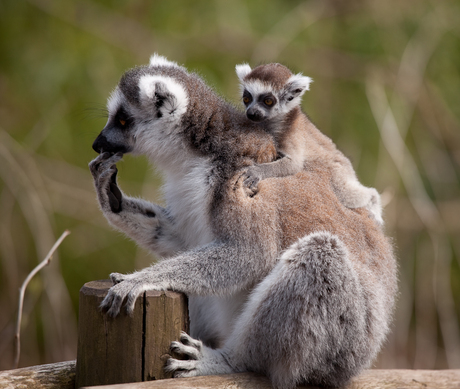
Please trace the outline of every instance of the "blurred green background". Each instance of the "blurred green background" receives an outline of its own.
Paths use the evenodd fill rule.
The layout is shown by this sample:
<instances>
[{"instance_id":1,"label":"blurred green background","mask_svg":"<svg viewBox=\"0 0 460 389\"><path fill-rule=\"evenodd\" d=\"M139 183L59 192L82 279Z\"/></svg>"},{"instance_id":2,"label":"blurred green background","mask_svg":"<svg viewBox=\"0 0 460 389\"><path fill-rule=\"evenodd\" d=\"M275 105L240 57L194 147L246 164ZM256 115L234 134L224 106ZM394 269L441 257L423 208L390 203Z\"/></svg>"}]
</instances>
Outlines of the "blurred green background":
<instances>
[{"instance_id":1,"label":"blurred green background","mask_svg":"<svg viewBox=\"0 0 460 389\"><path fill-rule=\"evenodd\" d=\"M362 184L378 188L384 202L387 234L394 238L400 266L400 294L392 334L374 366L382 368L460 368L460 103L460 1L424 0L316 0L192 1L0 0L0 370L13 367L13 342L19 287L29 272L42 260L64 229L72 230L48 266L33 279L26 292L22 333L21 367L76 358L78 297L80 287L87 281L106 278L110 272L127 272L147 266L155 258L109 227L98 208L87 163L96 156L90 145L105 124L105 101L125 69L148 62L149 56L155 51L196 71L231 101L239 102L235 64L279 61L315 79L302 105L314 122L351 158ZM127 156L119 166L120 186L128 193L161 202L160 178L144 159Z\"/></svg>"}]
</instances>

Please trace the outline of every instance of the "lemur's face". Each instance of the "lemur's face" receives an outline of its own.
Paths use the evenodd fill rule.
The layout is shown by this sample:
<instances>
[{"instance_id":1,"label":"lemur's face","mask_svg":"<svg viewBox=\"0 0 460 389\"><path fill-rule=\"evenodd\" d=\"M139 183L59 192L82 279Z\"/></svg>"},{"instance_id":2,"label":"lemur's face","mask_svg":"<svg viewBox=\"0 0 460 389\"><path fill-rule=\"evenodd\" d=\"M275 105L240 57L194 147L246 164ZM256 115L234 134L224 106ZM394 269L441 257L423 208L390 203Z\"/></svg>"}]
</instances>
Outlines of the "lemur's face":
<instances>
[{"instance_id":1,"label":"lemur's face","mask_svg":"<svg viewBox=\"0 0 460 389\"><path fill-rule=\"evenodd\" d=\"M132 151L134 146L134 134L135 120L123 95L117 88L112 95L112 100L116 95L116 100L121 104L113 104L110 100L108 105L109 117L105 126L94 142L92 146L95 151L99 153L106 152L114 153L121 152L124 154Z\"/></svg>"},{"instance_id":2,"label":"lemur's face","mask_svg":"<svg viewBox=\"0 0 460 389\"><path fill-rule=\"evenodd\" d=\"M104 128L93 143L93 149L99 153L106 152L115 153L119 152L141 154L147 150L154 151L160 149L164 143L170 141L171 135L187 108L188 98L185 89L174 75L184 71L177 64L168 61L162 57L156 55L151 58L150 65L129 70L123 76L108 100L108 120Z\"/></svg>"},{"instance_id":3,"label":"lemur's face","mask_svg":"<svg viewBox=\"0 0 460 389\"><path fill-rule=\"evenodd\" d=\"M249 92L247 89L244 89L243 94L243 102L246 108L246 114L249 119L255 122L261 122L269 118L278 114L279 108L278 103L278 99L275 94L269 91L263 92L258 94Z\"/></svg>"},{"instance_id":4,"label":"lemur's face","mask_svg":"<svg viewBox=\"0 0 460 389\"><path fill-rule=\"evenodd\" d=\"M311 79L300 74L294 75L289 69L282 65L278 64L272 64L262 65L252 69L246 64L236 66L236 71L240 81L244 103L246 110L247 117L254 122L258 122L269 121L273 119L282 119L284 115L300 104L303 93L308 90Z\"/></svg>"}]
</instances>

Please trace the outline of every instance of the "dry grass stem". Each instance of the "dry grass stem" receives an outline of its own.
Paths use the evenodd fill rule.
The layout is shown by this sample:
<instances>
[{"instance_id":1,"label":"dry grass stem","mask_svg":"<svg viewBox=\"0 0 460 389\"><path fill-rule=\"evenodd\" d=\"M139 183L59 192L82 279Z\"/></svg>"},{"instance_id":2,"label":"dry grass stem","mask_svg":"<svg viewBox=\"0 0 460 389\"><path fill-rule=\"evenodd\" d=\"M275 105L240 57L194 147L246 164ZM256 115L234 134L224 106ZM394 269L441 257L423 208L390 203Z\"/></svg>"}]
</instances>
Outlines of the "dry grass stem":
<instances>
[{"instance_id":1,"label":"dry grass stem","mask_svg":"<svg viewBox=\"0 0 460 389\"><path fill-rule=\"evenodd\" d=\"M63 232L63 233L53 246L43 261L36 266L29 274L26 278L21 287L19 292L19 296L18 311L16 328L15 337L15 353L14 368L17 368L19 364L20 354L20 330L22 318L22 314L24 297L26 288L30 281L40 270L46 266L51 262L52 256L56 250L65 238L67 236L71 233L67 230Z\"/></svg>"}]
</instances>

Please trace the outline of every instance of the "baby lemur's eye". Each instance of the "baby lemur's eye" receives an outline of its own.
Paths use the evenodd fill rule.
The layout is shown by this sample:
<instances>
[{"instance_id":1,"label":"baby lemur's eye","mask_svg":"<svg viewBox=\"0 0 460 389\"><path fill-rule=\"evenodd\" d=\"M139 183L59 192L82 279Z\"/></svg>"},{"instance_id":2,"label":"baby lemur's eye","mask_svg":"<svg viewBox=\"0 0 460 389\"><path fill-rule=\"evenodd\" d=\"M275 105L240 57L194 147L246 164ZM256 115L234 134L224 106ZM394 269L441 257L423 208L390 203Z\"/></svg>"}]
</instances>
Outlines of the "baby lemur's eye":
<instances>
[{"instance_id":1,"label":"baby lemur's eye","mask_svg":"<svg viewBox=\"0 0 460 389\"><path fill-rule=\"evenodd\" d=\"M120 118L119 121L119 123L123 126L125 126L126 122L127 121Z\"/></svg>"},{"instance_id":2,"label":"baby lemur's eye","mask_svg":"<svg viewBox=\"0 0 460 389\"><path fill-rule=\"evenodd\" d=\"M264 102L267 106L269 106L273 105L274 102L272 98L266 98L265 97Z\"/></svg>"},{"instance_id":3,"label":"baby lemur's eye","mask_svg":"<svg viewBox=\"0 0 460 389\"><path fill-rule=\"evenodd\" d=\"M251 95L246 89L243 94L243 103L246 105L252 102L252 100L253 100Z\"/></svg>"}]
</instances>

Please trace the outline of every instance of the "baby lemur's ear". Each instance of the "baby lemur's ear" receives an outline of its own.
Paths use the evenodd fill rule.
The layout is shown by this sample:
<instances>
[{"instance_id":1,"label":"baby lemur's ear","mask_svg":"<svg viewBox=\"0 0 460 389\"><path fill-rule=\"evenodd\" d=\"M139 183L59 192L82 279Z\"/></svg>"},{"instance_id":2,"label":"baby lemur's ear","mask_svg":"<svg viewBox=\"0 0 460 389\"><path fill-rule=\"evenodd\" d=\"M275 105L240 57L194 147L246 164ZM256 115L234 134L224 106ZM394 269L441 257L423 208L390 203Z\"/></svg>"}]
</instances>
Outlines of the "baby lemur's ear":
<instances>
[{"instance_id":1,"label":"baby lemur's ear","mask_svg":"<svg viewBox=\"0 0 460 389\"><path fill-rule=\"evenodd\" d=\"M283 98L287 104L297 98L300 98L304 94L306 90L309 90L310 83L314 81L310 77L304 76L300 73L290 77L287 82L284 88Z\"/></svg>"},{"instance_id":2,"label":"baby lemur's ear","mask_svg":"<svg viewBox=\"0 0 460 389\"><path fill-rule=\"evenodd\" d=\"M245 77L252 71L251 67L247 64L246 63L244 64L236 65L236 68L235 66L236 73L241 83L242 82L243 82Z\"/></svg>"}]
</instances>

